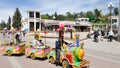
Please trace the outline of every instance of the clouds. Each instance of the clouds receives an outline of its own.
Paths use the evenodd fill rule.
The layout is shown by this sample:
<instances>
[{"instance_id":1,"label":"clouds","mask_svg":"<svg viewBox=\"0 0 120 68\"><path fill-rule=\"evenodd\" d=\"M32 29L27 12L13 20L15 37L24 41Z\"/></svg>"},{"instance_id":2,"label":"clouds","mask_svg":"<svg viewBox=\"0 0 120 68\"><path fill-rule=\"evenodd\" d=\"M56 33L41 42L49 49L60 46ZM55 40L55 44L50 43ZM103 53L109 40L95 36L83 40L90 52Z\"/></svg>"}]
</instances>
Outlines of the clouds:
<instances>
[{"instance_id":1,"label":"clouds","mask_svg":"<svg viewBox=\"0 0 120 68\"><path fill-rule=\"evenodd\" d=\"M20 13L21 11L23 17L26 17L27 16L26 11L30 9L37 9L43 13L43 14L45 13L54 14L52 13L57 12L59 14L64 14L69 11L70 12L79 12L83 11L84 12L92 10L94 10L96 5L98 4L97 8L101 8L99 9L103 10L103 13L107 13L108 12L107 10L107 6L105 7L104 5L100 5L100 3L103 3L101 2L108 4L110 1L114 3L116 7L117 5L118 7L118 0L113 0L115 1L111 0L1 0L0 3L0 13L1 11L0 16L0 20L2 20L2 19L7 21L8 16L13 16L14 11L15 13L15 9L17 6L20 10Z\"/></svg>"}]
</instances>

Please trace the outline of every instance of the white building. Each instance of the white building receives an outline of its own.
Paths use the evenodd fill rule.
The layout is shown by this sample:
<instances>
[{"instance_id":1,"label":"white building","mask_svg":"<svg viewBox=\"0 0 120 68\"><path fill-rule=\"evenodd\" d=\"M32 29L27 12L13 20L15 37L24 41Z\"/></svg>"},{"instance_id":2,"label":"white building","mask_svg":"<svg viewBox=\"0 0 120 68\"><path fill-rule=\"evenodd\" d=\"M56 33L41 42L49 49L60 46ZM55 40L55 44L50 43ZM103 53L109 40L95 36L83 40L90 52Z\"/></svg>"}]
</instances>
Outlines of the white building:
<instances>
[{"instance_id":1,"label":"white building","mask_svg":"<svg viewBox=\"0 0 120 68\"><path fill-rule=\"evenodd\" d=\"M39 11L37 10L31 10L27 11L27 18L22 21L22 29L26 29L26 28L30 31L36 31L37 29L41 29L41 17L39 16L41 16Z\"/></svg>"},{"instance_id":2,"label":"white building","mask_svg":"<svg viewBox=\"0 0 120 68\"><path fill-rule=\"evenodd\" d=\"M78 31L88 31L88 29L93 25L89 22L89 18L76 18L75 21L61 21L55 20L41 19L41 16L39 11L35 10L31 10L27 11L27 18L23 20L22 21L22 29L24 30L28 29L26 30L32 31L36 31L38 29L44 30L49 29L47 30L52 30L56 31L59 27L59 23L64 23L65 27L71 26L76 27L74 28Z\"/></svg>"},{"instance_id":3,"label":"white building","mask_svg":"<svg viewBox=\"0 0 120 68\"><path fill-rule=\"evenodd\" d=\"M111 16L112 22L112 27L113 29L117 29L118 27L118 21L119 17L117 16Z\"/></svg>"},{"instance_id":4,"label":"white building","mask_svg":"<svg viewBox=\"0 0 120 68\"><path fill-rule=\"evenodd\" d=\"M90 21L89 23L89 18L76 18L75 21L76 21L75 26L76 29L82 31L88 31L89 29L90 27L91 29L92 25Z\"/></svg>"}]
</instances>

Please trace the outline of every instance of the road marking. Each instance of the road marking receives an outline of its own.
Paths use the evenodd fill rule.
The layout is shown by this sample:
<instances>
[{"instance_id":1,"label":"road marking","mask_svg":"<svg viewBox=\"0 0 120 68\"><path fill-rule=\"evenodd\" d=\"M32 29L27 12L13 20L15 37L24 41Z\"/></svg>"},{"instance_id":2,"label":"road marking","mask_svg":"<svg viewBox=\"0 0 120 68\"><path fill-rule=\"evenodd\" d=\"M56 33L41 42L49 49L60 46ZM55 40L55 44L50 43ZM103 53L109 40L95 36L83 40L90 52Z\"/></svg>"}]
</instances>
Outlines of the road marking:
<instances>
[{"instance_id":1,"label":"road marking","mask_svg":"<svg viewBox=\"0 0 120 68\"><path fill-rule=\"evenodd\" d=\"M21 66L17 60L13 57L8 57L8 59L9 59L11 63L13 68L24 68L22 67Z\"/></svg>"},{"instance_id":2,"label":"road marking","mask_svg":"<svg viewBox=\"0 0 120 68\"><path fill-rule=\"evenodd\" d=\"M89 54L85 54L88 56L89 56L100 59L108 61L115 63L116 63L120 64L120 61L112 60L113 59L104 58L102 57Z\"/></svg>"},{"instance_id":3,"label":"road marking","mask_svg":"<svg viewBox=\"0 0 120 68\"><path fill-rule=\"evenodd\" d=\"M107 56L120 59L120 57L109 54Z\"/></svg>"}]
</instances>

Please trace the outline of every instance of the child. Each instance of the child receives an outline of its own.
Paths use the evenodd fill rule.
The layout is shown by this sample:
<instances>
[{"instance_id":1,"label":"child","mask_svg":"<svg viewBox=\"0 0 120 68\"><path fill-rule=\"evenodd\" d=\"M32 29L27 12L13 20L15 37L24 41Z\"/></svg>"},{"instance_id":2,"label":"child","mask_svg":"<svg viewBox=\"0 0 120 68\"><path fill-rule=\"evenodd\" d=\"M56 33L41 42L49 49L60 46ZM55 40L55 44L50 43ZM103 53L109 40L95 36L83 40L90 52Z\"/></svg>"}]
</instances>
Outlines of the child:
<instances>
[{"instance_id":1,"label":"child","mask_svg":"<svg viewBox=\"0 0 120 68\"><path fill-rule=\"evenodd\" d=\"M80 48L83 49L84 49L83 46L84 46L84 42L81 42L80 44Z\"/></svg>"}]
</instances>

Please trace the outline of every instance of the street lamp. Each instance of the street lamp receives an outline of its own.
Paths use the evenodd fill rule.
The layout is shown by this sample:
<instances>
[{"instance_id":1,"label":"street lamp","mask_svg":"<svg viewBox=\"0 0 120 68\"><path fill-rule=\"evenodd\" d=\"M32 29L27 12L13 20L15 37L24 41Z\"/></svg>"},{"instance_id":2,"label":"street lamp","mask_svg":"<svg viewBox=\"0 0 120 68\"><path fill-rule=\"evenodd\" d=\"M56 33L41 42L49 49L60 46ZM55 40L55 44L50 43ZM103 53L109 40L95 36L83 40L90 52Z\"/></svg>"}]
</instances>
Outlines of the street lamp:
<instances>
[{"instance_id":1,"label":"street lamp","mask_svg":"<svg viewBox=\"0 0 120 68\"><path fill-rule=\"evenodd\" d=\"M55 15L53 15L53 20L55 24L55 18L56 19ZM55 26L56 25L54 25L53 29L56 29ZM54 31L55 31L56 30L54 30Z\"/></svg>"},{"instance_id":2,"label":"street lamp","mask_svg":"<svg viewBox=\"0 0 120 68\"><path fill-rule=\"evenodd\" d=\"M114 5L111 1L108 5L108 9L110 12L110 27L111 29L109 30L112 30L112 22L111 18L113 7L114 9Z\"/></svg>"},{"instance_id":3,"label":"street lamp","mask_svg":"<svg viewBox=\"0 0 120 68\"><path fill-rule=\"evenodd\" d=\"M53 15L53 16L54 21L56 17Z\"/></svg>"},{"instance_id":4,"label":"street lamp","mask_svg":"<svg viewBox=\"0 0 120 68\"><path fill-rule=\"evenodd\" d=\"M78 12L78 18L80 18L80 14Z\"/></svg>"},{"instance_id":5,"label":"street lamp","mask_svg":"<svg viewBox=\"0 0 120 68\"><path fill-rule=\"evenodd\" d=\"M120 0L119 1L119 16L118 27L118 40L120 43Z\"/></svg>"}]
</instances>

